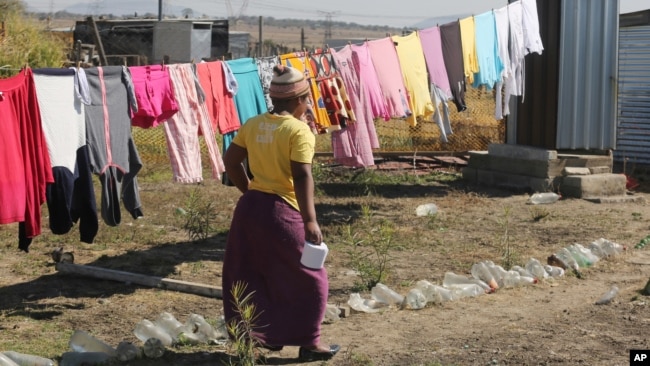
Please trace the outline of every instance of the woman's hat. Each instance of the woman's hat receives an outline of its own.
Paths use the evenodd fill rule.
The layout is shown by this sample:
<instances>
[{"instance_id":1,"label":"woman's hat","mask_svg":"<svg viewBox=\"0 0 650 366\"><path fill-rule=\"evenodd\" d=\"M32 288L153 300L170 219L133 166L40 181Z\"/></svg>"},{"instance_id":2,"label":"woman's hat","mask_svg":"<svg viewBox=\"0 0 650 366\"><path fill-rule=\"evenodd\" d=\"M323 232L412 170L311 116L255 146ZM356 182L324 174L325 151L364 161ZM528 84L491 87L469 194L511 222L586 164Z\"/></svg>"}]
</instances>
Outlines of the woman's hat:
<instances>
[{"instance_id":1,"label":"woman's hat","mask_svg":"<svg viewBox=\"0 0 650 366\"><path fill-rule=\"evenodd\" d=\"M274 74L269 89L269 94L271 98L284 99L289 99L305 95L309 92L309 84L303 73L294 68L282 65L276 65L273 70Z\"/></svg>"}]
</instances>

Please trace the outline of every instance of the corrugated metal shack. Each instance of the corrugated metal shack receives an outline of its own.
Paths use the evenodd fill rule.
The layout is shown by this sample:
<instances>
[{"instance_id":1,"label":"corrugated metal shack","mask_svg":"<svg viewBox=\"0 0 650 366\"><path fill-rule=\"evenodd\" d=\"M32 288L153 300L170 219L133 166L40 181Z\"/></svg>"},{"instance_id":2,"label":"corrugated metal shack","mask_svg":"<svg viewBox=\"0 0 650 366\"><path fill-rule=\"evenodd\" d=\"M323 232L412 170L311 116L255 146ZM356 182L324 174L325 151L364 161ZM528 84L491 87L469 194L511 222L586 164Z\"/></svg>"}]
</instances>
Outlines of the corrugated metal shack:
<instances>
[{"instance_id":1,"label":"corrugated metal shack","mask_svg":"<svg viewBox=\"0 0 650 366\"><path fill-rule=\"evenodd\" d=\"M619 50L618 108L617 145L614 155L615 161L650 166L650 9L647 10L620 15Z\"/></svg>"},{"instance_id":2,"label":"corrugated metal shack","mask_svg":"<svg viewBox=\"0 0 650 366\"><path fill-rule=\"evenodd\" d=\"M160 22L168 22L178 24L185 22L189 24L201 24L201 27L190 27L186 35L188 40L196 35L191 32L198 32L195 37L198 43L204 42L205 24L210 23L211 35L209 39L210 45L209 58L222 58L228 54L229 46L229 27L227 19L176 20L166 21L168 20L159 21L155 19L133 19L111 20L100 19L94 21L101 40L104 52L107 56L109 64L122 64L122 60L128 57L137 56L145 60L142 64L160 63L163 57L154 53L156 42L154 38L156 25ZM88 21L77 21L74 30L74 41L84 44L96 44L94 30ZM192 57L191 52L188 51L187 60L175 60L175 62L190 62ZM187 41L189 45L193 43Z\"/></svg>"}]
</instances>

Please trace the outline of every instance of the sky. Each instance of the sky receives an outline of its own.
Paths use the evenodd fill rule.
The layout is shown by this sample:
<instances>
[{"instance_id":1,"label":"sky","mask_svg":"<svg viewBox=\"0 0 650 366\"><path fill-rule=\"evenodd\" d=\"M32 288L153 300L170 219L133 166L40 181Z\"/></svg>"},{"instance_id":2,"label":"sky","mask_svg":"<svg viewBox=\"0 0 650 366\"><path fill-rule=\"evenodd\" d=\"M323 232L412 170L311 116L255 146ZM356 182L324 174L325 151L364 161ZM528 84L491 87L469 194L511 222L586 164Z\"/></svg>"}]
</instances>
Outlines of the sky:
<instances>
[{"instance_id":1,"label":"sky","mask_svg":"<svg viewBox=\"0 0 650 366\"><path fill-rule=\"evenodd\" d=\"M507 0L365 0L338 0L316 1L292 0L164 0L165 4L182 8L188 7L199 13L219 18L224 18L230 15L227 3L231 4L230 8L234 14L242 13L247 16L262 16L282 19L286 18L351 22L366 25L383 25L402 28L410 26L429 18L478 14L507 5ZM94 9L102 9L102 0L24 0L29 10L40 12L56 12L74 6L78 9L87 8L86 12L92 14ZM158 0L131 0L122 2L128 4L129 14L135 11L141 14L148 12L158 13ZM646 0L619 0L621 13L650 9L650 2ZM103 0L104 2L118 3L120 0Z\"/></svg>"}]
</instances>

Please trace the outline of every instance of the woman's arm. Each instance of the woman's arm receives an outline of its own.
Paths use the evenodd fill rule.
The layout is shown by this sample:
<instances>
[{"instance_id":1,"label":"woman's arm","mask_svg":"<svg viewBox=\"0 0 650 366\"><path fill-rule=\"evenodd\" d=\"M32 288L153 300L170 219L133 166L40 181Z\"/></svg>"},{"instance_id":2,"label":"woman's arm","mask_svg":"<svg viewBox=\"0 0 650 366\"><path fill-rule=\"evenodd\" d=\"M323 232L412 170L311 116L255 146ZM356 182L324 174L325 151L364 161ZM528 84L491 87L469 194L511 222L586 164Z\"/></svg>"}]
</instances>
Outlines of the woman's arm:
<instances>
[{"instance_id":1,"label":"woman's arm","mask_svg":"<svg viewBox=\"0 0 650 366\"><path fill-rule=\"evenodd\" d=\"M302 163L291 161L291 168L296 196L305 228L305 240L319 245L323 240L321 231L317 221L314 200L314 183L312 175L311 164Z\"/></svg>"},{"instance_id":2,"label":"woman's arm","mask_svg":"<svg viewBox=\"0 0 650 366\"><path fill-rule=\"evenodd\" d=\"M247 157L247 150L233 143L231 143L228 148L223 159L227 175L231 182L244 194L248 189L249 179L244 166L242 163Z\"/></svg>"}]
</instances>

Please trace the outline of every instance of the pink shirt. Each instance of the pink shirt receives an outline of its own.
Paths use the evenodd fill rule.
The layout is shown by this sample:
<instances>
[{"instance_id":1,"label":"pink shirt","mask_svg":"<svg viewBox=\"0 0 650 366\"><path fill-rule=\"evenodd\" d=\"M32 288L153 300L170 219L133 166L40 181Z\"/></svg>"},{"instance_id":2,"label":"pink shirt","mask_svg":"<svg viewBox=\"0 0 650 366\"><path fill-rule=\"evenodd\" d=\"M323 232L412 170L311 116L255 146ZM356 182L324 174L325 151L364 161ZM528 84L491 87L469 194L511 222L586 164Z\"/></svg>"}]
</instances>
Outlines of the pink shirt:
<instances>
[{"instance_id":1,"label":"pink shirt","mask_svg":"<svg viewBox=\"0 0 650 366\"><path fill-rule=\"evenodd\" d=\"M390 117L387 105L386 105L377 73L372 60L368 46L368 41L361 45L352 45L353 57L361 85L365 85L366 87L364 91L366 99L370 104L374 118L380 117L387 121Z\"/></svg>"},{"instance_id":2,"label":"pink shirt","mask_svg":"<svg viewBox=\"0 0 650 366\"><path fill-rule=\"evenodd\" d=\"M444 92L446 96L451 97L451 87L450 87L448 74L444 63L440 31L440 27L437 26L425 29L419 31L420 40L422 47L428 71L429 71L431 82L433 83Z\"/></svg>"},{"instance_id":3,"label":"pink shirt","mask_svg":"<svg viewBox=\"0 0 650 366\"><path fill-rule=\"evenodd\" d=\"M391 38L387 38L372 40L367 42L372 60L374 64L388 110L391 117L402 118L406 118L412 114L408 107L408 96L400 64L395 46Z\"/></svg>"}]
</instances>

